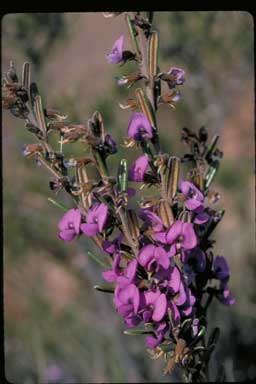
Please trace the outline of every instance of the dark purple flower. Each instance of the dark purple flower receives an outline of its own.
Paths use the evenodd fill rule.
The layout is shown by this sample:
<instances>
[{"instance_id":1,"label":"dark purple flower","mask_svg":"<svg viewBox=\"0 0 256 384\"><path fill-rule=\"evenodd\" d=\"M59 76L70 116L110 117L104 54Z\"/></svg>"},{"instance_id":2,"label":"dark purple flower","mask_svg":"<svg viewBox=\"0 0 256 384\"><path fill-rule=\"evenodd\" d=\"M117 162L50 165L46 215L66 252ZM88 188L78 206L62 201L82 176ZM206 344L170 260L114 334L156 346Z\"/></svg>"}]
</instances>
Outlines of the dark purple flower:
<instances>
[{"instance_id":1,"label":"dark purple flower","mask_svg":"<svg viewBox=\"0 0 256 384\"><path fill-rule=\"evenodd\" d=\"M186 198L185 203L185 205L187 209L192 211L196 209L201 206L204 200L204 196L200 190L190 182L181 180L179 184L179 188Z\"/></svg>"},{"instance_id":2,"label":"dark purple flower","mask_svg":"<svg viewBox=\"0 0 256 384\"><path fill-rule=\"evenodd\" d=\"M109 154L113 154L117 152L117 148L116 143L109 134L106 134L105 136L104 145L106 149L106 150Z\"/></svg>"},{"instance_id":3,"label":"dark purple flower","mask_svg":"<svg viewBox=\"0 0 256 384\"><path fill-rule=\"evenodd\" d=\"M196 248L182 252L182 258L184 265L183 264L183 269L186 275L187 282L188 286L194 279L197 273L202 272L205 270L206 264L206 258L204 253L201 249L197 248Z\"/></svg>"},{"instance_id":4,"label":"dark purple flower","mask_svg":"<svg viewBox=\"0 0 256 384\"><path fill-rule=\"evenodd\" d=\"M154 275L154 279L156 280L158 285L160 289L167 288L167 291L174 295L175 294L179 292L179 288L181 283L181 278L180 273L177 267L175 266L173 267L169 267L168 269L160 268L159 269Z\"/></svg>"},{"instance_id":5,"label":"dark purple flower","mask_svg":"<svg viewBox=\"0 0 256 384\"><path fill-rule=\"evenodd\" d=\"M151 139L153 136L153 132L152 127L149 121L146 116L143 113L137 112L132 115L132 116L129 122L129 123L127 131L128 136L132 138L136 141L142 141L147 139Z\"/></svg>"},{"instance_id":6,"label":"dark purple flower","mask_svg":"<svg viewBox=\"0 0 256 384\"><path fill-rule=\"evenodd\" d=\"M219 293L217 295L218 300L223 304L229 306L234 304L235 303L235 299L234 298L231 294L227 284L226 282L221 281Z\"/></svg>"},{"instance_id":7,"label":"dark purple flower","mask_svg":"<svg viewBox=\"0 0 256 384\"><path fill-rule=\"evenodd\" d=\"M229 268L225 259L223 256L216 256L214 261L213 270L214 277L222 281L228 281L230 274Z\"/></svg>"},{"instance_id":8,"label":"dark purple flower","mask_svg":"<svg viewBox=\"0 0 256 384\"><path fill-rule=\"evenodd\" d=\"M191 223L185 223L180 220L176 220L171 226L167 232L166 236L166 240L168 244L171 244L176 243L176 245L178 245L182 248L186 249L190 249L194 248L197 244L197 238L195 232Z\"/></svg>"},{"instance_id":9,"label":"dark purple flower","mask_svg":"<svg viewBox=\"0 0 256 384\"><path fill-rule=\"evenodd\" d=\"M146 291L142 293L141 302L141 306L142 310L140 310L140 313L142 313L143 320L144 322L148 322L152 319L153 321L158 322L162 320L166 313L167 309L167 302L166 295L160 292L160 290L155 290L157 291Z\"/></svg>"},{"instance_id":10,"label":"dark purple flower","mask_svg":"<svg viewBox=\"0 0 256 384\"><path fill-rule=\"evenodd\" d=\"M109 254L113 254L120 251L121 249L121 247L120 246L124 236L121 232L113 241L105 240L102 242L102 246L103 250L104 251Z\"/></svg>"},{"instance_id":11,"label":"dark purple flower","mask_svg":"<svg viewBox=\"0 0 256 384\"><path fill-rule=\"evenodd\" d=\"M166 332L168 327L165 321L161 323L154 326L154 336L147 336L145 339L145 344L148 349L153 349L157 347L162 341Z\"/></svg>"},{"instance_id":12,"label":"dark purple flower","mask_svg":"<svg viewBox=\"0 0 256 384\"><path fill-rule=\"evenodd\" d=\"M121 62L123 58L123 53L124 37L122 34L115 42L110 53L106 55L106 60L107 58L108 63L113 64L117 64Z\"/></svg>"},{"instance_id":13,"label":"dark purple flower","mask_svg":"<svg viewBox=\"0 0 256 384\"><path fill-rule=\"evenodd\" d=\"M203 206L200 206L194 210L193 211L194 216L193 221L196 224L200 225L206 223L210 218L210 217L205 211Z\"/></svg>"},{"instance_id":14,"label":"dark purple flower","mask_svg":"<svg viewBox=\"0 0 256 384\"><path fill-rule=\"evenodd\" d=\"M160 266L166 269L170 266L170 261L167 253L164 249L164 248L159 246L155 246L152 244L148 244L143 247L140 251L138 255L138 260L139 264L143 266L147 271L158 270Z\"/></svg>"},{"instance_id":15,"label":"dark purple flower","mask_svg":"<svg viewBox=\"0 0 256 384\"><path fill-rule=\"evenodd\" d=\"M58 226L59 232L58 237L59 235L59 238L67 242L72 240L76 237L75 236L80 234L81 214L79 209L69 209L64 215L59 222Z\"/></svg>"},{"instance_id":16,"label":"dark purple flower","mask_svg":"<svg viewBox=\"0 0 256 384\"><path fill-rule=\"evenodd\" d=\"M176 85L180 85L184 84L185 80L185 71L182 69L175 67L171 67L168 72L167 72L169 76L168 83L169 88L171 89L175 88Z\"/></svg>"},{"instance_id":17,"label":"dark purple flower","mask_svg":"<svg viewBox=\"0 0 256 384\"><path fill-rule=\"evenodd\" d=\"M139 212L139 216L145 223L147 227L151 227L153 230L153 231L158 232L162 231L163 227L163 225L162 221L159 216L158 216L154 213L148 209L141 209Z\"/></svg>"},{"instance_id":18,"label":"dark purple flower","mask_svg":"<svg viewBox=\"0 0 256 384\"><path fill-rule=\"evenodd\" d=\"M129 181L139 182L142 182L146 170L148 166L148 157L147 155L143 155L136 159L136 160L133 164L129 169L129 175L128 173Z\"/></svg>"},{"instance_id":19,"label":"dark purple flower","mask_svg":"<svg viewBox=\"0 0 256 384\"><path fill-rule=\"evenodd\" d=\"M97 233L102 231L105 225L107 219L108 213L108 206L102 203L100 204L98 203L94 205L88 211L86 217L86 223L82 224L81 225L80 227L83 233L90 237L95 236Z\"/></svg>"}]
</instances>

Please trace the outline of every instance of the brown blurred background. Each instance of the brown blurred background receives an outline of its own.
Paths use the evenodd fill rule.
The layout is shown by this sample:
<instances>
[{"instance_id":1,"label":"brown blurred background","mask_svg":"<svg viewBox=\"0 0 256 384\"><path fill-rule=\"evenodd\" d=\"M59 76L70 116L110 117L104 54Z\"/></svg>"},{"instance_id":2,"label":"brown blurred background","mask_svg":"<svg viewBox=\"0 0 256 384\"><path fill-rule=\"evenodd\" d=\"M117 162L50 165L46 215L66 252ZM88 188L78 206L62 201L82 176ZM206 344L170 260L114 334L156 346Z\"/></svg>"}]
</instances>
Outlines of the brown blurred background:
<instances>
[{"instance_id":1,"label":"brown blurred background","mask_svg":"<svg viewBox=\"0 0 256 384\"><path fill-rule=\"evenodd\" d=\"M162 375L163 361L151 361L144 347L143 337L130 337L122 334L124 327L112 305L110 296L93 290L93 286L101 281L101 269L88 258L87 251L94 248L83 239L71 244L63 244L57 237L57 224L62 213L46 200L55 196L48 188L49 175L32 161L22 157L21 151L24 143L34 142L34 137L25 131L22 120L16 119L4 110L2 128L4 215L4 277L5 367L7 379L13 383L62 382L169 382L170 378ZM163 149L179 156L185 151L180 141L180 129L185 126L194 130L205 124L211 134L221 133L220 147L225 153L213 186L222 195L218 207L226 209L225 217L212 237L216 240L215 253L226 257L232 273L230 288L237 302L231 309L214 302L209 318L210 325L221 326L221 340L212 364L213 373L218 363L224 364L227 381L236 381L256 378L256 327L255 232L254 123L253 18L247 12L160 12L155 14L154 24L160 35L161 71L168 70L172 65L186 69L186 82L182 89L182 98L175 111L166 106L160 108L158 114ZM127 36L123 14L114 19L106 19L99 13L7 14L2 20L2 69L7 70L10 60L14 61L19 74L24 60L32 64L32 78L37 82L45 105L66 112L74 122L85 122L96 109L102 112L106 128L120 144L125 134L130 113L119 109L118 103L132 96L134 89L128 91L117 87L114 77L133 70L134 63L120 67L107 64L105 58L115 40L123 33ZM138 155L120 147L120 153L111 160L111 169L115 174L117 161L123 155L131 159ZM74 144L66 150L75 155L79 153ZM171 379L176 382L180 377L177 371ZM63 194L59 196L64 203L70 203ZM126 37L126 48L130 47Z\"/></svg>"}]
</instances>

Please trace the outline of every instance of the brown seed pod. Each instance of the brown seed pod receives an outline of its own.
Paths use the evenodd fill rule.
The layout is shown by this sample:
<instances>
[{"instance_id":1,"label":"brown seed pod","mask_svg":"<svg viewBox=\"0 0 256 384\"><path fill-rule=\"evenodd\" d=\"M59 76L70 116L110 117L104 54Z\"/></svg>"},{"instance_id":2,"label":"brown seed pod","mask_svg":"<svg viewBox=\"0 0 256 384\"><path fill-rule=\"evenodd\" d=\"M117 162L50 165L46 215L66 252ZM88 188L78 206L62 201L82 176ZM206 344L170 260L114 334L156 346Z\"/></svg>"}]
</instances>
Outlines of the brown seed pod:
<instances>
[{"instance_id":1,"label":"brown seed pod","mask_svg":"<svg viewBox=\"0 0 256 384\"><path fill-rule=\"evenodd\" d=\"M162 200L159 202L158 211L159 217L160 217L165 227L168 228L174 223L174 216L171 208L168 202L164 200Z\"/></svg>"},{"instance_id":2,"label":"brown seed pod","mask_svg":"<svg viewBox=\"0 0 256 384\"><path fill-rule=\"evenodd\" d=\"M180 161L178 157L170 157L169 160L168 164L168 168L167 185L167 197L173 199L175 196L177 191L179 175L179 163Z\"/></svg>"}]
</instances>

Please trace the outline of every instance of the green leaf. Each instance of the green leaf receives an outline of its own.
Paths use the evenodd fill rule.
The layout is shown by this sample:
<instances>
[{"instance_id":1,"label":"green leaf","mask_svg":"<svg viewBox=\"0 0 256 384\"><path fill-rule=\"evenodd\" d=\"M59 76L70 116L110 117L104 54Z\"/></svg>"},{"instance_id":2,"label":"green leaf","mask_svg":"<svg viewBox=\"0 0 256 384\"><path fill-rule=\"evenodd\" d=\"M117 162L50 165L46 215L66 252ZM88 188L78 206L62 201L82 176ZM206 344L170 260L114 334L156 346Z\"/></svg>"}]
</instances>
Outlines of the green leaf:
<instances>
[{"instance_id":1,"label":"green leaf","mask_svg":"<svg viewBox=\"0 0 256 384\"><path fill-rule=\"evenodd\" d=\"M95 289L102 292L110 293L114 293L114 286L109 284L101 284L99 285L95 285L94 288Z\"/></svg>"},{"instance_id":2,"label":"green leaf","mask_svg":"<svg viewBox=\"0 0 256 384\"><path fill-rule=\"evenodd\" d=\"M118 170L117 180L118 188L119 192L125 192L127 191L128 183L128 171L127 160L125 159L121 159Z\"/></svg>"},{"instance_id":3,"label":"green leaf","mask_svg":"<svg viewBox=\"0 0 256 384\"><path fill-rule=\"evenodd\" d=\"M144 329L128 329L130 330L125 330L123 333L127 335L131 335L133 336L147 334L153 334L153 332L142 330Z\"/></svg>"},{"instance_id":4,"label":"green leaf","mask_svg":"<svg viewBox=\"0 0 256 384\"><path fill-rule=\"evenodd\" d=\"M68 208L61 203L60 203L55 200L51 198L48 198L48 201L52 203L52 204L65 211L65 212L69 210L69 208Z\"/></svg>"},{"instance_id":5,"label":"green leaf","mask_svg":"<svg viewBox=\"0 0 256 384\"><path fill-rule=\"evenodd\" d=\"M103 260L101 258L90 251L87 252L89 257L90 257L99 264L105 268L108 269L110 268L110 264Z\"/></svg>"}]
</instances>

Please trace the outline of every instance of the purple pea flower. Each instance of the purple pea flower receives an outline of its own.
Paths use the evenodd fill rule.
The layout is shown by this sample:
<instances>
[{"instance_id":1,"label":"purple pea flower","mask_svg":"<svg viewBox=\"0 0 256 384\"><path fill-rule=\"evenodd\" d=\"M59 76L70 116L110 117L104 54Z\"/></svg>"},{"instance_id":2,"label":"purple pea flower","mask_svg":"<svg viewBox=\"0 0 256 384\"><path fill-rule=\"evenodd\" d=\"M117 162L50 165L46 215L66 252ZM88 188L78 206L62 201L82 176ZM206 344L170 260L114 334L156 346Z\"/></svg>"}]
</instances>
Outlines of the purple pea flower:
<instances>
[{"instance_id":1,"label":"purple pea flower","mask_svg":"<svg viewBox=\"0 0 256 384\"><path fill-rule=\"evenodd\" d=\"M221 281L219 293L217 293L217 297L220 302L225 305L229 306L234 304L235 303L235 299L234 298L231 294L227 284L226 282Z\"/></svg>"},{"instance_id":2,"label":"purple pea flower","mask_svg":"<svg viewBox=\"0 0 256 384\"><path fill-rule=\"evenodd\" d=\"M178 220L173 223L169 229L166 234L166 242L169 244L178 243L180 247L186 249L190 249L194 248L197 244L197 238L195 232L191 223L185 223L180 220Z\"/></svg>"},{"instance_id":3,"label":"purple pea flower","mask_svg":"<svg viewBox=\"0 0 256 384\"><path fill-rule=\"evenodd\" d=\"M105 240L102 243L102 245L103 251L109 254L112 254L120 252L121 248L120 246L124 236L121 232L113 241Z\"/></svg>"},{"instance_id":4,"label":"purple pea flower","mask_svg":"<svg viewBox=\"0 0 256 384\"><path fill-rule=\"evenodd\" d=\"M128 177L129 181L140 182L142 182L144 177L145 172L148 166L148 157L147 155L143 155L136 159L136 160L133 164L129 169Z\"/></svg>"},{"instance_id":5,"label":"purple pea flower","mask_svg":"<svg viewBox=\"0 0 256 384\"><path fill-rule=\"evenodd\" d=\"M145 223L147 227L151 227L152 228L154 232L158 232L162 231L163 227L163 225L162 221L159 216L158 216L154 213L148 209L141 209L139 212L139 216Z\"/></svg>"},{"instance_id":6,"label":"purple pea flower","mask_svg":"<svg viewBox=\"0 0 256 384\"><path fill-rule=\"evenodd\" d=\"M72 241L75 237L76 236L80 234L81 214L80 210L78 209L69 209L60 220L58 226L59 232L58 237L62 240L66 241L67 242Z\"/></svg>"},{"instance_id":7,"label":"purple pea flower","mask_svg":"<svg viewBox=\"0 0 256 384\"><path fill-rule=\"evenodd\" d=\"M200 206L194 210L193 211L193 216L194 214L193 221L194 223L200 225L206 223L210 218L210 217L205 211L203 206Z\"/></svg>"},{"instance_id":8,"label":"purple pea flower","mask_svg":"<svg viewBox=\"0 0 256 384\"><path fill-rule=\"evenodd\" d=\"M86 223L82 224L81 225L80 227L83 233L90 237L95 236L97 233L102 231L106 223L107 218L108 214L108 206L102 203L100 204L98 203L94 205L88 211L86 217Z\"/></svg>"},{"instance_id":9,"label":"purple pea flower","mask_svg":"<svg viewBox=\"0 0 256 384\"><path fill-rule=\"evenodd\" d=\"M138 312L139 307L140 303L140 295L139 290L134 283L125 283L123 279L119 280L117 285L115 289L113 301L118 313L124 318L136 315Z\"/></svg>"},{"instance_id":10,"label":"purple pea flower","mask_svg":"<svg viewBox=\"0 0 256 384\"><path fill-rule=\"evenodd\" d=\"M130 262L126 267L127 268L120 268L120 260L121 256L119 253L115 255L112 266L112 268L113 269L102 272L102 277L108 282L113 282L118 280L120 285L121 284L122 284L124 280L128 283L128 282L132 282L135 276L137 268L137 262L135 259ZM124 277L121 281L120 276Z\"/></svg>"},{"instance_id":11,"label":"purple pea flower","mask_svg":"<svg viewBox=\"0 0 256 384\"><path fill-rule=\"evenodd\" d=\"M167 288L167 292L170 292L171 294L175 294L179 292L179 288L181 283L181 278L180 273L177 267L175 265L174 267L170 267L167 269L160 267L158 271L154 274L154 278L157 282L158 285L160 289L165 288Z\"/></svg>"},{"instance_id":12,"label":"purple pea flower","mask_svg":"<svg viewBox=\"0 0 256 384\"><path fill-rule=\"evenodd\" d=\"M183 268L186 275L187 282L188 286L194 279L197 273L202 272L205 270L206 266L206 258L204 253L201 249L197 248L196 248L182 252Z\"/></svg>"},{"instance_id":13,"label":"purple pea flower","mask_svg":"<svg viewBox=\"0 0 256 384\"><path fill-rule=\"evenodd\" d=\"M213 270L214 277L219 280L224 281L228 281L230 276L230 273L228 265L224 257L222 256L216 256L214 261Z\"/></svg>"},{"instance_id":14,"label":"purple pea flower","mask_svg":"<svg viewBox=\"0 0 256 384\"><path fill-rule=\"evenodd\" d=\"M129 122L128 128L127 131L128 136L132 138L137 142L152 138L153 136L153 132L152 127L149 121L143 113L137 112L132 115L132 116Z\"/></svg>"},{"instance_id":15,"label":"purple pea flower","mask_svg":"<svg viewBox=\"0 0 256 384\"><path fill-rule=\"evenodd\" d=\"M168 73L169 77L171 77L172 78L168 79L168 85L170 89L176 88L175 87L176 85L180 85L184 84L185 80L185 71L182 69L175 67L171 67L167 73Z\"/></svg>"},{"instance_id":16,"label":"purple pea flower","mask_svg":"<svg viewBox=\"0 0 256 384\"><path fill-rule=\"evenodd\" d=\"M166 295L160 292L159 288L158 290L154 291L146 291L142 293L141 302L141 308L144 308L140 312L142 313L143 321L146 322L150 321L151 319L156 322L158 322L162 320L166 313L167 309L167 302Z\"/></svg>"},{"instance_id":17,"label":"purple pea flower","mask_svg":"<svg viewBox=\"0 0 256 384\"><path fill-rule=\"evenodd\" d=\"M104 142L104 145L106 149L109 154L115 154L117 152L117 148L116 143L109 134L106 134Z\"/></svg>"},{"instance_id":18,"label":"purple pea flower","mask_svg":"<svg viewBox=\"0 0 256 384\"><path fill-rule=\"evenodd\" d=\"M192 183L188 181L181 180L179 184L179 188L186 198L185 203L185 205L188 210L193 211L201 206L204 200L204 196L200 190Z\"/></svg>"},{"instance_id":19,"label":"purple pea flower","mask_svg":"<svg viewBox=\"0 0 256 384\"><path fill-rule=\"evenodd\" d=\"M170 266L170 261L167 253L164 249L164 248L159 246L155 246L151 244L148 244L143 247L140 251L138 255L138 261L140 265L144 267L147 271L158 270L160 266L165 269L166 269Z\"/></svg>"},{"instance_id":20,"label":"purple pea flower","mask_svg":"<svg viewBox=\"0 0 256 384\"><path fill-rule=\"evenodd\" d=\"M148 349L153 349L157 347L162 341L166 332L168 327L166 323L167 322L161 322L161 323L154 326L154 336L147 336L145 339L145 344Z\"/></svg>"},{"instance_id":21,"label":"purple pea flower","mask_svg":"<svg viewBox=\"0 0 256 384\"><path fill-rule=\"evenodd\" d=\"M106 55L106 60L107 58L108 63L113 64L117 64L121 62L123 58L123 53L124 37L122 34L115 42L110 53Z\"/></svg>"},{"instance_id":22,"label":"purple pea flower","mask_svg":"<svg viewBox=\"0 0 256 384\"><path fill-rule=\"evenodd\" d=\"M192 336L195 337L198 333L199 323L199 319L196 318L194 319L193 320L191 327Z\"/></svg>"}]
</instances>

